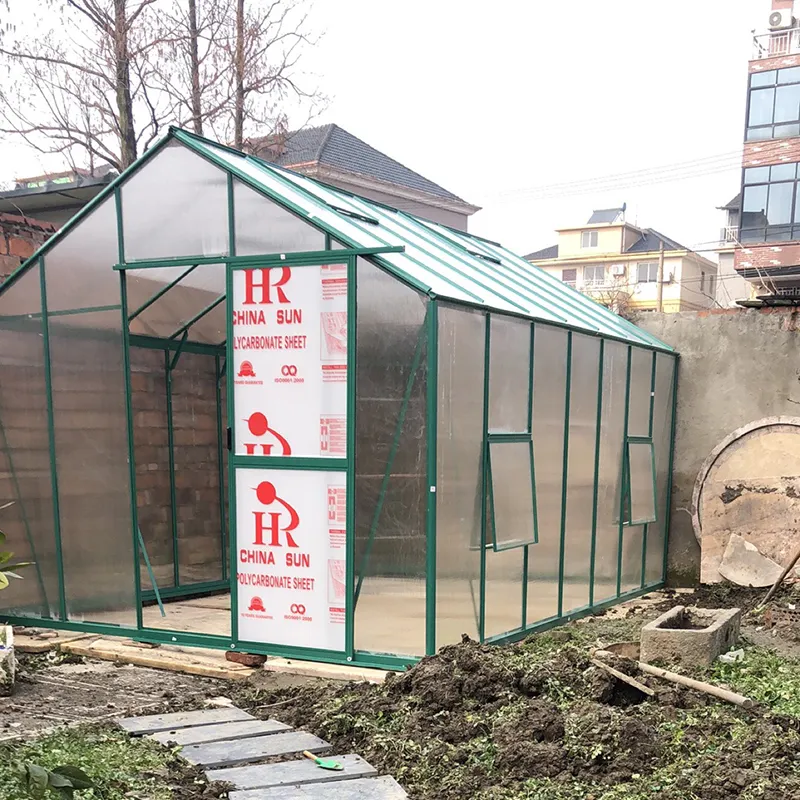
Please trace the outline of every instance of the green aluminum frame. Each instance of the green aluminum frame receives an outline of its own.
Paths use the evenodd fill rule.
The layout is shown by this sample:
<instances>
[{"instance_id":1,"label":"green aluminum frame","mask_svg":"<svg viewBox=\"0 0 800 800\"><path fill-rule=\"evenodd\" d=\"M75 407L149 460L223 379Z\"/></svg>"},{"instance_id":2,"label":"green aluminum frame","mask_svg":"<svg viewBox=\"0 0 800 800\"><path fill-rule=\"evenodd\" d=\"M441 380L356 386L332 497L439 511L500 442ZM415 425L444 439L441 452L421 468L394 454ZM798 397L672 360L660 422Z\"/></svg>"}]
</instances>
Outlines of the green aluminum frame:
<instances>
[{"instance_id":1,"label":"green aluminum frame","mask_svg":"<svg viewBox=\"0 0 800 800\"><path fill-rule=\"evenodd\" d=\"M234 429L232 372L223 366L231 336L231 314L227 320L226 342L211 345L190 339L191 326L222 301L231 301L232 270L251 267L300 266L348 260L349 289L348 362L355 371L356 295L356 256L361 256L402 283L427 295L430 302L424 326L428 359L426 466L429 490L426 517L426 654L435 652L436 608L436 525L438 346L438 297L420 283L381 256L405 251L404 244L360 248L354 240L311 219L290 201L258 185L246 173L223 163L217 156L194 149L204 159L227 171L229 256L152 259L129 262L125 261L121 185L172 139L187 144L200 138L176 130L153 146L146 157L127 169L9 278L1 290L9 288L35 264L41 267L42 312L48 423L59 589L59 619L1 615L12 624L34 624L61 629L131 637L140 641L226 649L246 648L255 652L267 652L262 644L240 642L236 628L235 475L236 466L309 469L313 467L296 458L290 468L281 459L228 456L228 525L224 514L221 536L227 538L231 555L222 572L228 579L220 585L231 590L231 636L222 636L145 628L142 623L142 590L140 580L130 363L131 346L163 350L167 364L182 352L203 353L215 358L218 404L217 430L221 432L221 381L226 379L228 427ZM480 605L477 612L480 641L508 642L594 612L664 585L667 561L678 380L678 355L648 335L645 342L633 344L622 333L594 332L565 322L533 320L531 313L496 310L476 296L473 300L441 299L448 305L485 314L484 410L481 485ZM108 266L120 275L120 304L102 308L121 311L130 474L131 534L134 547L134 581L137 603L136 628L89 622L73 622L67 618L58 509L58 476L56 471L48 317L101 309L97 308L47 313L44 263L48 250L108 198L113 196L117 214L118 263ZM557 614L544 620L527 621L528 566L531 543L523 544L521 628L486 638L486 557L496 548L488 547L487 518L491 511L491 444L510 440L488 430L490 324L492 315L523 319L531 323L527 438L530 448L536 538L538 527L532 418L536 408L533 369L535 331L540 324L567 331L558 602ZM600 430L605 412L602 400L603 365L605 340L625 343L628 355L625 408L625 432L628 426L631 353L633 346L653 353L653 381L657 353L673 358L671 413L666 505L662 523L665 531L662 573L658 581L645 585L644 564L648 523L644 524L641 587L623 594L620 590L625 494L621 483L616 597L594 604L594 587ZM565 609L563 598L573 332L600 339L591 549L589 604L576 609ZM238 180L325 234L327 250L302 253L236 256L233 181ZM226 293L166 339L131 334L128 324L191 272L209 264L226 264ZM354 644L355 580L348 580L348 619L344 654L308 648L269 648L270 655L398 669L417 659L356 651ZM184 266L188 269L136 310L128 309L126 270ZM354 528L355 383L350 376L348 388L348 458L335 460L337 466L347 470L348 530ZM510 254L495 243L452 230L446 236L457 247L488 262ZM449 229L428 225L430 235L417 232L427 256L443 262L445 249L437 238ZM542 289L527 290L522 272L507 278L509 294L540 296ZM355 578L353 536L349 536L347 550L348 577ZM396 225L411 236L411 217L396 211ZM367 225L354 209L341 208L362 231ZM314 459L314 468L327 470L335 466L333 459ZM652 441L654 396L651 392L649 441ZM184 587L168 587L160 593L167 599ZM210 591L221 584L214 582L196 587ZM220 506L224 510L223 483L220 479ZM626 435L622 471L628 458ZM223 454L220 450L217 469L222 470ZM278 180L288 185L289 179L280 175ZM334 241L344 249L331 249ZM21 500L21 515L27 515Z\"/></svg>"}]
</instances>

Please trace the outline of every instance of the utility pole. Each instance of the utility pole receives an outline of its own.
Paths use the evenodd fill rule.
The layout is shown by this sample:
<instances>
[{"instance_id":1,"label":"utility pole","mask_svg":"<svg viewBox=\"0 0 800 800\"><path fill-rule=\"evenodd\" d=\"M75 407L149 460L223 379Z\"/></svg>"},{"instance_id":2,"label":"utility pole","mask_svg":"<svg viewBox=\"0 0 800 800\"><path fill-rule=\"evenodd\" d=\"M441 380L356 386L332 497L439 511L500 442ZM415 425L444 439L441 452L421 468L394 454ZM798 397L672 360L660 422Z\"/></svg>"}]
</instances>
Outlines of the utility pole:
<instances>
[{"instance_id":1,"label":"utility pole","mask_svg":"<svg viewBox=\"0 0 800 800\"><path fill-rule=\"evenodd\" d=\"M663 311L663 292L664 270L664 259L665 255L664 244L662 240L660 244L657 278L657 298L656 307L658 312Z\"/></svg>"}]
</instances>

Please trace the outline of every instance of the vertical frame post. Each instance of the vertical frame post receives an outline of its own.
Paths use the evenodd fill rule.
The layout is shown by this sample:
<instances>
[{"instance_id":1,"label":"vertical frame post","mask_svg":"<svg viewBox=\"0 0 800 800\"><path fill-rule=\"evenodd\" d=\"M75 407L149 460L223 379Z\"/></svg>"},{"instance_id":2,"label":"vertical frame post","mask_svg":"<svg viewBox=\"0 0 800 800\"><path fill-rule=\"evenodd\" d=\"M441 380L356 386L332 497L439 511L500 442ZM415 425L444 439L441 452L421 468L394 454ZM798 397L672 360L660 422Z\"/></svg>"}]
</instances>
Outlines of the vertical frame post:
<instances>
[{"instance_id":1,"label":"vertical frame post","mask_svg":"<svg viewBox=\"0 0 800 800\"><path fill-rule=\"evenodd\" d=\"M561 523L559 555L558 600L558 617L563 616L563 604L565 561L565 552L568 486L570 422L571 387L572 351L572 330L567 332L567 343L565 395L564 440L563 455L562 484Z\"/></svg>"},{"instance_id":2,"label":"vertical frame post","mask_svg":"<svg viewBox=\"0 0 800 800\"><path fill-rule=\"evenodd\" d=\"M670 447L664 521L664 545L662 573L662 582L666 582L667 575L669 542L671 518L672 489L676 431L677 397L679 370L679 357L673 356L673 363L672 398L671 406Z\"/></svg>"},{"instance_id":3,"label":"vertical frame post","mask_svg":"<svg viewBox=\"0 0 800 800\"><path fill-rule=\"evenodd\" d=\"M138 511L136 481L136 474L130 357L130 339L126 276L125 270L120 270L120 289L122 332L122 348L127 424L129 473L131 504L132 537L134 558L134 585L135 589L137 629L141 630L143 626L142 611L142 599L140 565L140 553L138 537ZM124 263L124 235L122 213L122 200L119 187L115 187L114 193L117 217L118 250L120 263Z\"/></svg>"},{"instance_id":4,"label":"vertical frame post","mask_svg":"<svg viewBox=\"0 0 800 800\"><path fill-rule=\"evenodd\" d=\"M63 622L69 618L67 612L63 552L60 524L60 508L56 452L51 365L51 360L45 267L45 262L42 257L39 262L41 301L45 389L46 394L48 437L51 478L52 503L56 552L56 563L59 585L59 615ZM37 574L43 593L43 599L47 602L42 575L37 563Z\"/></svg>"},{"instance_id":5,"label":"vertical frame post","mask_svg":"<svg viewBox=\"0 0 800 800\"><path fill-rule=\"evenodd\" d=\"M175 475L174 432L172 398L172 369L170 361L170 350L164 350L164 358L167 427L168 445L168 461L171 522L173 569L173 584L176 588L180 585L179 554L177 528L178 523L176 482Z\"/></svg>"},{"instance_id":6,"label":"vertical frame post","mask_svg":"<svg viewBox=\"0 0 800 800\"><path fill-rule=\"evenodd\" d=\"M227 387L227 445L229 449L228 461L229 519L229 579L231 595L231 650L238 645L238 592L237 533L236 475L233 456L236 447L234 382L233 378L235 371L231 361L233 336L232 325L232 306L234 297L233 282L233 269L227 264L226 271L226 359L228 365L226 369Z\"/></svg>"},{"instance_id":7,"label":"vertical frame post","mask_svg":"<svg viewBox=\"0 0 800 800\"><path fill-rule=\"evenodd\" d=\"M488 495L490 477L488 464L489 454L488 436L489 418L489 380L490 358L491 328L491 315L487 312L484 316L485 325L484 354L483 419L480 486L481 490L480 507L481 511L480 526L480 589L479 612L479 641L484 643L485 637L486 605L486 557L487 537Z\"/></svg>"},{"instance_id":8,"label":"vertical frame post","mask_svg":"<svg viewBox=\"0 0 800 800\"><path fill-rule=\"evenodd\" d=\"M627 349L626 382L625 395L623 436L622 440L623 450L620 479L620 492L619 525L617 563L616 596L620 595L621 591L625 510L627 499L627 486L628 476L627 472L628 456L628 445L627 441L630 401L630 389L632 354L632 347L628 344Z\"/></svg>"},{"instance_id":9,"label":"vertical frame post","mask_svg":"<svg viewBox=\"0 0 800 800\"><path fill-rule=\"evenodd\" d=\"M654 412L656 377L656 351L652 351L652 358L650 392L649 418L648 427L648 435L652 441L653 434ZM646 564L649 523L645 523L643 527L641 564L641 577L640 588L644 588L646 581ZM655 463L655 447L651 445L651 452L653 479L654 517L658 519L658 502Z\"/></svg>"},{"instance_id":10,"label":"vertical frame post","mask_svg":"<svg viewBox=\"0 0 800 800\"><path fill-rule=\"evenodd\" d=\"M347 261L347 436L346 452L347 460L346 485L346 543L345 554L346 558L345 637L345 654L348 661L353 661L355 657L355 551L356 515L356 438L358 429L356 424L357 360L357 258L351 255Z\"/></svg>"},{"instance_id":11,"label":"vertical frame post","mask_svg":"<svg viewBox=\"0 0 800 800\"><path fill-rule=\"evenodd\" d=\"M227 536L227 519L225 511L224 450L225 444L222 413L221 388L221 382L224 376L220 355L215 355L215 394L216 408L218 479L219 486L220 522L221 572L223 582L228 579L228 565L225 557Z\"/></svg>"},{"instance_id":12,"label":"vertical frame post","mask_svg":"<svg viewBox=\"0 0 800 800\"><path fill-rule=\"evenodd\" d=\"M592 524L590 558L589 593L589 605L594 606L594 587L596 560L596 545L598 497L599 472L603 395L604 359L605 339L600 339L597 404L594 474Z\"/></svg>"},{"instance_id":13,"label":"vertical frame post","mask_svg":"<svg viewBox=\"0 0 800 800\"><path fill-rule=\"evenodd\" d=\"M437 551L436 518L438 468L437 449L438 419L438 302L431 298L426 316L428 352L428 366L426 392L427 418L426 464L428 492L426 514L426 623L425 628L426 654L431 655L436 652L436 588Z\"/></svg>"}]
</instances>

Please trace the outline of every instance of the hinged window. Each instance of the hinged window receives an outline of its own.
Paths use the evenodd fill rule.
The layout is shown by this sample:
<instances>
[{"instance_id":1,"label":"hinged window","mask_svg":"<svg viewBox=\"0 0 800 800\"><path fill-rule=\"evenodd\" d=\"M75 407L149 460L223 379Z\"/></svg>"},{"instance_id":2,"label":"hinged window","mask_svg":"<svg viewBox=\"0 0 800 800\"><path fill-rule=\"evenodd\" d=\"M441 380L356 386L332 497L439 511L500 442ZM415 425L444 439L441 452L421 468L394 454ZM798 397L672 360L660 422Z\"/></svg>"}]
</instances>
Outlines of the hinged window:
<instances>
[{"instance_id":1,"label":"hinged window","mask_svg":"<svg viewBox=\"0 0 800 800\"><path fill-rule=\"evenodd\" d=\"M654 449L652 439L648 437L628 437L624 454L623 473L624 496L623 501L623 525L633 526L656 521L656 481Z\"/></svg>"}]
</instances>

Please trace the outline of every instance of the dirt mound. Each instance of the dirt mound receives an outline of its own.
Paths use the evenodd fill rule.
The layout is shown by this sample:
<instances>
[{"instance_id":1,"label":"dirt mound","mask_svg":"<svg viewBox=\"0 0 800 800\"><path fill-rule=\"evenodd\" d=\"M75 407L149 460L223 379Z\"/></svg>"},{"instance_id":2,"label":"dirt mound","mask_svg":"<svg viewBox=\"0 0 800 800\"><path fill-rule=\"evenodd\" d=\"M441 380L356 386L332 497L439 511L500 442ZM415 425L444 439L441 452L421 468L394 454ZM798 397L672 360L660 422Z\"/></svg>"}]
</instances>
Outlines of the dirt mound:
<instances>
[{"instance_id":1,"label":"dirt mound","mask_svg":"<svg viewBox=\"0 0 800 800\"><path fill-rule=\"evenodd\" d=\"M263 717L273 717L310 730L331 742L337 752L356 752L401 782L413 798L445 800L483 800L603 798L612 789L615 800L651 797L661 800L681 800L695 796L710 800L750 800L753 786L781 789L777 796L800 796L800 724L795 718L751 718L743 711L647 676L636 676L657 692L651 700L592 665L588 652L567 629L557 635L541 634L509 647L484 646L466 639L461 644L445 648L404 673L390 676L382 687L365 684L319 684L278 691L262 691L246 685L233 689L236 703ZM613 664L624 673L636 673L634 662L617 659Z\"/></svg>"}]
</instances>

